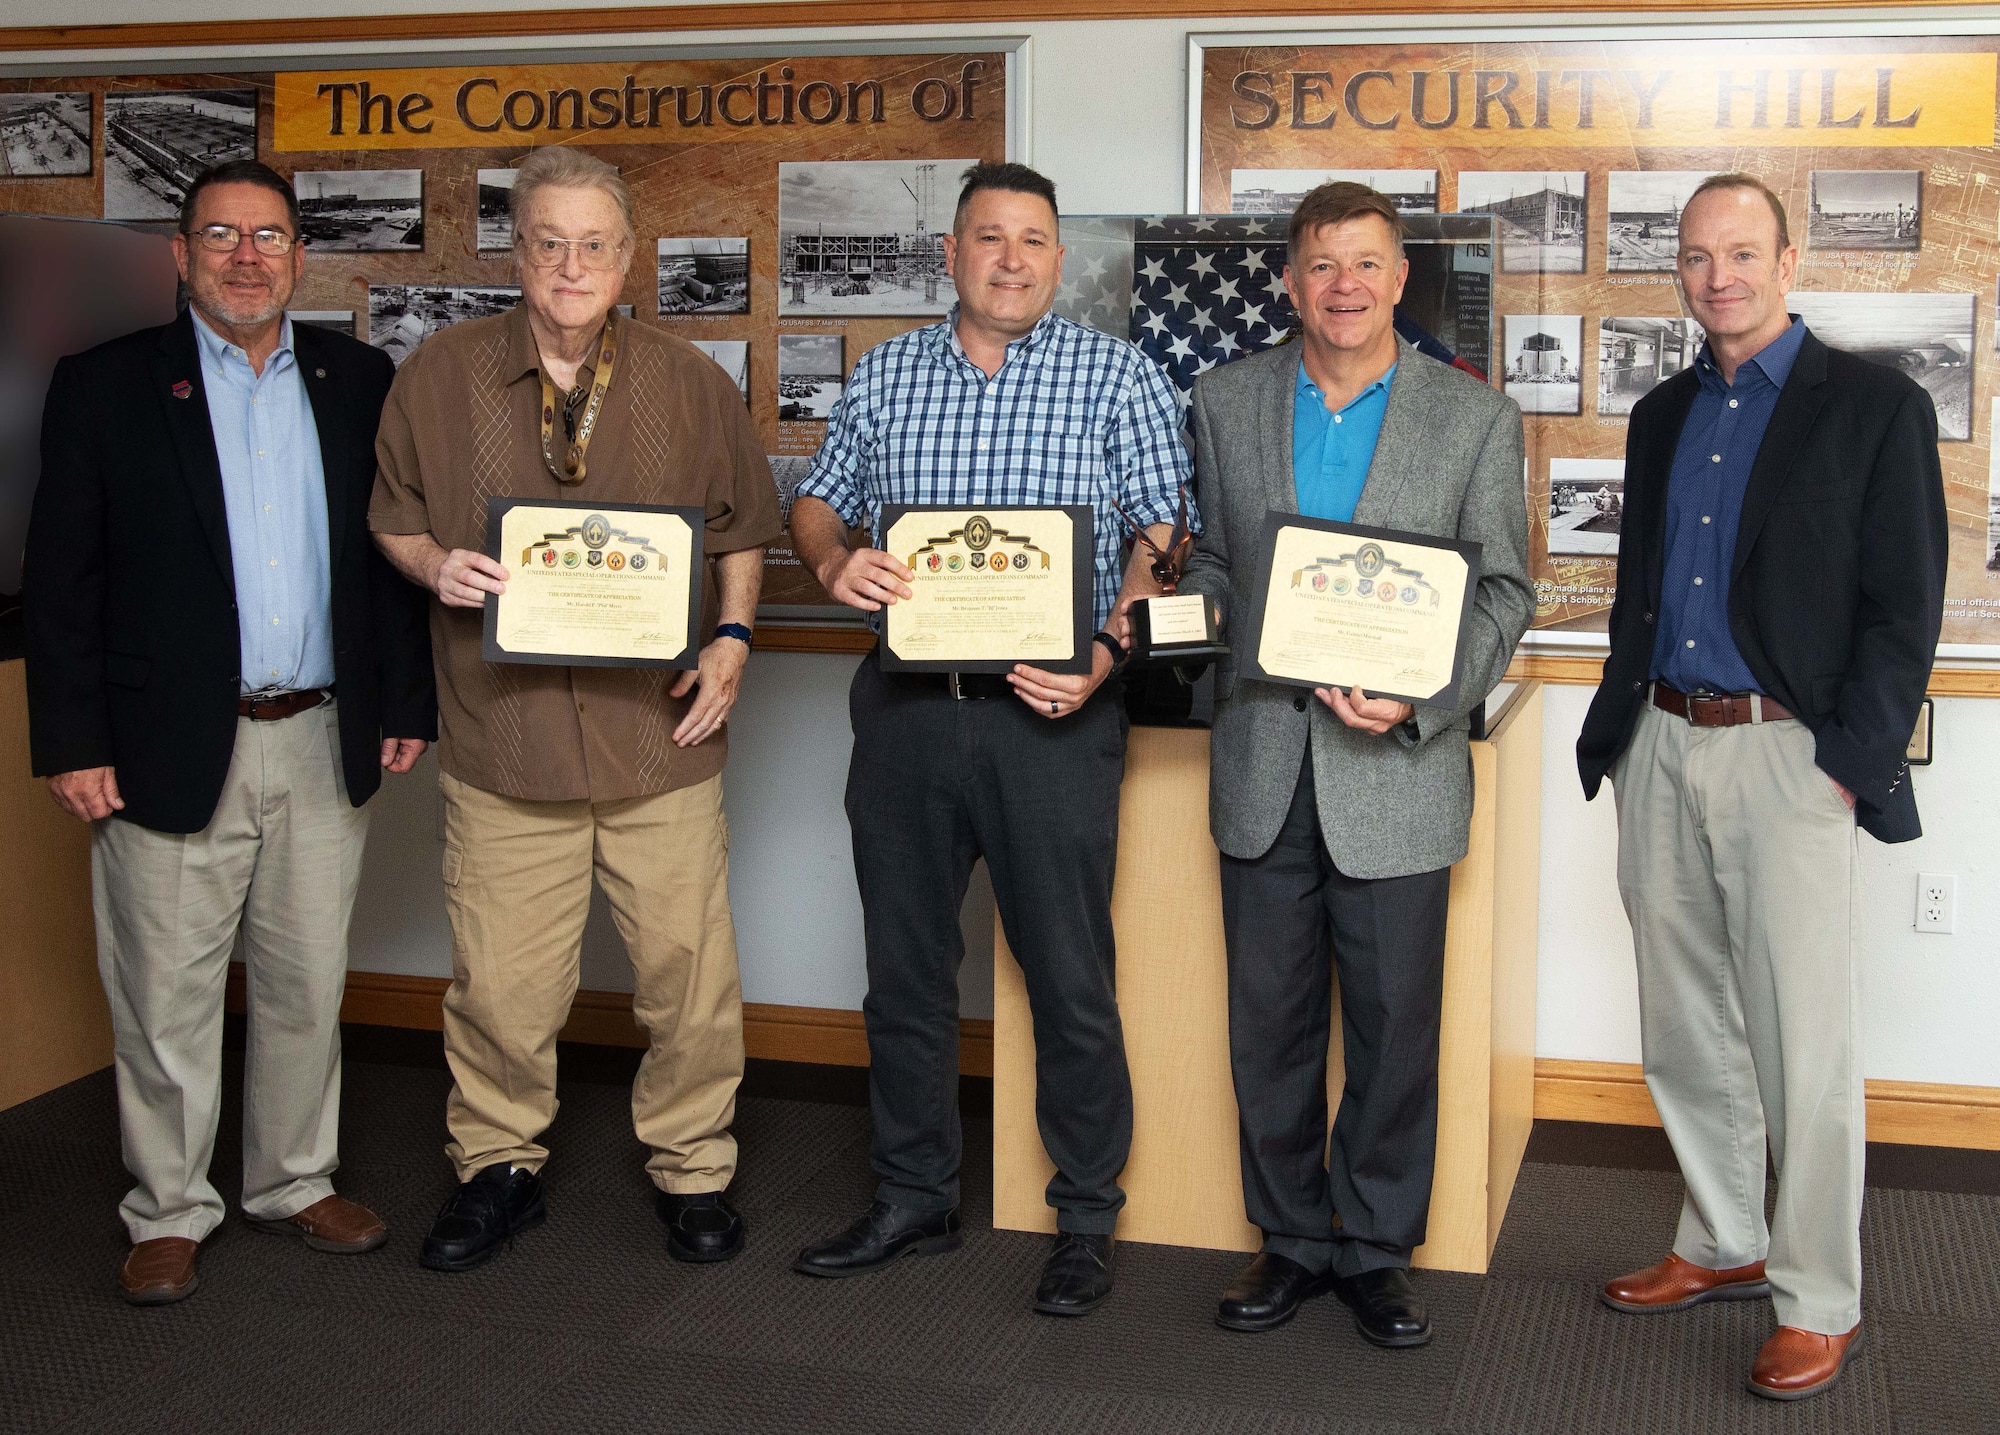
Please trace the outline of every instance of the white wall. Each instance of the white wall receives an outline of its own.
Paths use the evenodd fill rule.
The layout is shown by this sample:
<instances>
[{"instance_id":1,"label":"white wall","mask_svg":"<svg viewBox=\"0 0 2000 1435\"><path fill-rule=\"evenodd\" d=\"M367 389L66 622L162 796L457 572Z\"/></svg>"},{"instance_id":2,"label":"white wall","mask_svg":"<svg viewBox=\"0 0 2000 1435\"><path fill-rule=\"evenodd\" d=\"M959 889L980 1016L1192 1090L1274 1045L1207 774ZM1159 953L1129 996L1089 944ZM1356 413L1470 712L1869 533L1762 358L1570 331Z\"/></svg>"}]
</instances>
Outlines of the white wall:
<instances>
[{"instance_id":1,"label":"white wall","mask_svg":"<svg viewBox=\"0 0 2000 1435\"><path fill-rule=\"evenodd\" d=\"M2000 1086L2000 826L1991 817L2000 789L2000 701L1944 700L1937 705L1936 765L1916 778L1928 836L1892 849L1863 837L1868 1073L1877 1077ZM732 831L732 888L748 1000L855 1008L866 986L841 793L848 743L843 697L853 659L762 654L754 659L734 724L726 791ZM1319 30L1330 38L1399 23L1377 16L1336 25L1295 20L1168 20L688 34L685 42L723 47L846 38L861 46L912 37L1022 36L1027 115L1019 154L1053 177L1068 213L1173 212L1182 208L1185 169L1186 37L1189 31ZM1547 705L1538 1047L1543 1056L1628 1061L1638 1059L1636 999L1628 930L1614 890L1615 834L1608 800L1583 804L1571 752L1590 690L1552 686ZM428 775L393 784L378 802L355 937L355 965L367 970L447 974L450 954L436 882L438 838L435 787ZM270 18L265 0L69 0L63 23ZM289 0L287 16L545 8L540 0ZM990 1015L990 896L977 884L967 903L966 1015ZM1916 871L1958 875L1957 934L1921 937L1912 930ZM615 937L599 911L586 942L586 984L629 987ZM550 56L567 44L599 49L672 42L673 36L565 41L542 37L481 43L482 51L516 48ZM1993 22L2000 8L1980 6L1928 12L1939 34ZM48 24L49 12L29 0L0 0L0 25ZM1541 32L1602 20L1573 12L1543 21L1517 16L1489 22ZM1918 27L1926 11L1832 11L1838 21L1884 18ZM1801 30L1818 16L1746 17L1769 34Z\"/></svg>"}]
</instances>

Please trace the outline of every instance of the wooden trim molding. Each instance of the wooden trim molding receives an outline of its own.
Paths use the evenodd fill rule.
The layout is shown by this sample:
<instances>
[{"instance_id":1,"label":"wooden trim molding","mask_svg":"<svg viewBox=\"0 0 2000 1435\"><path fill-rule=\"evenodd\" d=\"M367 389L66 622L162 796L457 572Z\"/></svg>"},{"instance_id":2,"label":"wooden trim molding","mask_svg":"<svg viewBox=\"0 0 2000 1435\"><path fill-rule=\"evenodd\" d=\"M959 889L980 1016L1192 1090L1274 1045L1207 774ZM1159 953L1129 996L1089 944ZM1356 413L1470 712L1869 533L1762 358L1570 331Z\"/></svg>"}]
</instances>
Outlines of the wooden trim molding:
<instances>
[{"instance_id":1,"label":"wooden trim molding","mask_svg":"<svg viewBox=\"0 0 2000 1435\"><path fill-rule=\"evenodd\" d=\"M510 37L878 27L891 25L1030 24L1066 21L1159 19L1206 20L1268 19L1277 22L1382 14L1425 16L1545 14L1556 8L1546 0L1244 0L996 0L972 9L959 0L775 0L771 3L727 3L490 11L418 15L365 15L257 20L77 24L0 27L0 49L15 51L105 51L165 48L221 48L256 45L372 44L386 41L471 40ZM1710 0L1599 0L1591 9L1602 13L1701 14L1714 10ZM1796 8L1795 0L1729 0L1730 11L1766 11ZM1892 4L1973 8L1980 0L1888 0ZM1878 7L1883 0L1823 0L1822 8Z\"/></svg>"},{"instance_id":2,"label":"wooden trim molding","mask_svg":"<svg viewBox=\"0 0 2000 1435\"><path fill-rule=\"evenodd\" d=\"M1506 680L1520 682L1535 679L1555 684L1595 686L1601 682L1604 661L1601 657L1566 654L1542 654L1531 651L1517 651L1506 673ZM2000 697L2000 669L1942 668L1933 669L1927 689L1929 695L1935 697Z\"/></svg>"},{"instance_id":3,"label":"wooden trim molding","mask_svg":"<svg viewBox=\"0 0 2000 1435\"><path fill-rule=\"evenodd\" d=\"M749 1003L744 1006L745 1050L749 1057L827 1065L868 1066L869 1054L862 1014L858 1011ZM345 1022L440 1031L447 979L355 971L348 975L341 1016ZM577 993L559 1039L592 1044L644 1048L648 1038L633 1017L630 993L584 989ZM993 1024L990 1020L960 1019L960 1074L991 1078L993 1071ZM245 981L242 963L231 963L226 996L227 1011L241 1015L245 1009Z\"/></svg>"},{"instance_id":4,"label":"wooden trim molding","mask_svg":"<svg viewBox=\"0 0 2000 1435\"><path fill-rule=\"evenodd\" d=\"M767 623L756 630L755 645L758 650L768 652L861 655L872 650L876 642L875 633L865 628L842 626L788 626Z\"/></svg>"},{"instance_id":5,"label":"wooden trim molding","mask_svg":"<svg viewBox=\"0 0 2000 1435\"><path fill-rule=\"evenodd\" d=\"M2000 1088L1879 1080L1866 1082L1868 1140L1898 1144L2000 1150ZM1653 1126L1661 1124L1639 1065L1540 1058L1535 1061L1535 1117L1539 1119Z\"/></svg>"}]
</instances>

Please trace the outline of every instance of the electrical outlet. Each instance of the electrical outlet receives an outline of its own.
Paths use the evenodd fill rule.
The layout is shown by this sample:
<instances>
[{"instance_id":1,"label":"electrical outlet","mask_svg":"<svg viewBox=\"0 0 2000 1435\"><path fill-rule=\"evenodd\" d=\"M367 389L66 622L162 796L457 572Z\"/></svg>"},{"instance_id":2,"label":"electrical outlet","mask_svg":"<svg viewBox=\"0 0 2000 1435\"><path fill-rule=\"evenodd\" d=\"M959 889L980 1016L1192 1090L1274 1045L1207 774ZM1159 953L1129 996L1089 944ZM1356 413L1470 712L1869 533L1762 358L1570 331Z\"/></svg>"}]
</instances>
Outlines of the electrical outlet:
<instances>
[{"instance_id":1,"label":"electrical outlet","mask_svg":"<svg viewBox=\"0 0 2000 1435\"><path fill-rule=\"evenodd\" d=\"M1954 875L1919 873L1917 881L1917 898L1914 925L1918 932L1948 934L1953 933L1955 918L1956 880Z\"/></svg>"}]
</instances>

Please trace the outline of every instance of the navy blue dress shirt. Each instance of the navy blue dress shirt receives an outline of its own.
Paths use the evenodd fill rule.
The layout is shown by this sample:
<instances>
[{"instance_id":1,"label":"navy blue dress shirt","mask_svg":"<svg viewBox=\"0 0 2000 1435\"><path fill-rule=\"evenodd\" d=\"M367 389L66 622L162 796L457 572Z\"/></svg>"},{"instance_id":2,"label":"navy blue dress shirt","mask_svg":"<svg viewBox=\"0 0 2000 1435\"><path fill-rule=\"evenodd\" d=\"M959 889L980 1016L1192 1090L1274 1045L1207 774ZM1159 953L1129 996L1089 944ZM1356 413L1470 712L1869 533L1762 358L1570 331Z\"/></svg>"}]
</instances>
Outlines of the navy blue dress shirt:
<instances>
[{"instance_id":1,"label":"navy blue dress shirt","mask_svg":"<svg viewBox=\"0 0 2000 1435\"><path fill-rule=\"evenodd\" d=\"M1681 431L1670 472L1666 506L1664 562L1656 638L1650 676L1684 692L1748 693L1762 691L1733 642L1728 619L1729 583L1744 494L1771 415L1801 347L1806 330L1803 320L1794 315L1787 331L1737 368L1734 384L1725 381L1705 343L1695 362L1700 386Z\"/></svg>"}]
</instances>

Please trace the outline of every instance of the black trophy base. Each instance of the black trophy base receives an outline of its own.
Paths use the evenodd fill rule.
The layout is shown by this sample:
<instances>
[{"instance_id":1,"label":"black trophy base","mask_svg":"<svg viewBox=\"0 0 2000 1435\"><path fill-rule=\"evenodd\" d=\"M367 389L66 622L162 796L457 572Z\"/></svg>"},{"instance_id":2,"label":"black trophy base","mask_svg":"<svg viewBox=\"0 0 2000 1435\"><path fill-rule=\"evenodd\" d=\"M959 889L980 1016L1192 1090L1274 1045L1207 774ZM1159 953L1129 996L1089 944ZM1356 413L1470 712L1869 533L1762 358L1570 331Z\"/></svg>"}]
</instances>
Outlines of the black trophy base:
<instances>
[{"instance_id":1,"label":"black trophy base","mask_svg":"<svg viewBox=\"0 0 2000 1435\"><path fill-rule=\"evenodd\" d=\"M1207 600L1196 595L1136 600L1130 607L1128 616L1131 627L1130 666L1188 665L1205 664L1228 653L1228 646L1220 641ZM1198 605L1200 623L1182 622L1162 633L1154 620L1153 607L1157 604Z\"/></svg>"},{"instance_id":2,"label":"black trophy base","mask_svg":"<svg viewBox=\"0 0 2000 1435\"><path fill-rule=\"evenodd\" d=\"M1129 721L1135 726L1208 728L1213 725L1215 674L1211 664L1203 662L1183 667L1165 665L1126 669L1124 675L1124 698Z\"/></svg>"}]
</instances>

